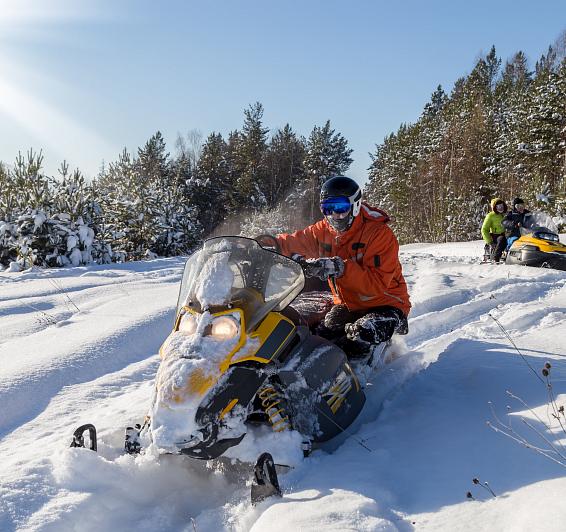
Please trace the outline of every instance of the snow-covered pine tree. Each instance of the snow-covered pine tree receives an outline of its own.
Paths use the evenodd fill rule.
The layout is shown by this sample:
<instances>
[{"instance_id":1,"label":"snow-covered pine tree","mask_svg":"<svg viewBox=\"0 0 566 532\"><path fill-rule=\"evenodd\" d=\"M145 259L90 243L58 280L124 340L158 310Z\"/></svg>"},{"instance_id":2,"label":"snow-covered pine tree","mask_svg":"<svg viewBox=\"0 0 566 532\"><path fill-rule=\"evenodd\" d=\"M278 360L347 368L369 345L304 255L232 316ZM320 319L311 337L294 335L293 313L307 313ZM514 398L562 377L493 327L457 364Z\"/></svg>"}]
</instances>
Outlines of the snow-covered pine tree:
<instances>
[{"instance_id":1,"label":"snow-covered pine tree","mask_svg":"<svg viewBox=\"0 0 566 532\"><path fill-rule=\"evenodd\" d=\"M4 169L0 178L6 188L1 201L0 244L0 259L4 265L16 261L19 268L26 268L33 265L46 266L79 265L91 262L98 249L92 224L93 195L92 188L86 184L80 171L76 170L69 175L68 165L63 162L58 180L47 176L41 171L43 159L41 152L37 153L30 150L25 158L20 153L12 169Z\"/></svg>"},{"instance_id":2,"label":"snow-covered pine tree","mask_svg":"<svg viewBox=\"0 0 566 532\"><path fill-rule=\"evenodd\" d=\"M306 152L304 160L304 168L308 181L308 187L306 196L307 202L304 213L310 224L320 217L318 204L320 187L324 181L333 176L344 174L348 169L353 161L351 157L353 150L348 147L348 140L331 128L330 119L321 127L315 126L309 136L306 146Z\"/></svg>"},{"instance_id":3,"label":"snow-covered pine tree","mask_svg":"<svg viewBox=\"0 0 566 532\"><path fill-rule=\"evenodd\" d=\"M499 177L500 189L507 198L511 198L524 195L524 184L528 174L526 167L522 160L520 148L524 132L528 125L527 97L532 80L532 74L529 70L526 55L522 52L518 52L506 64L494 92L494 109L496 137L493 147L493 156L496 173Z\"/></svg>"},{"instance_id":4,"label":"snow-covered pine tree","mask_svg":"<svg viewBox=\"0 0 566 532\"><path fill-rule=\"evenodd\" d=\"M13 222L15 217L18 192L15 185L12 174L6 165L0 162L0 267L7 266L17 258L17 248L16 244L17 240L16 226Z\"/></svg>"},{"instance_id":5,"label":"snow-covered pine tree","mask_svg":"<svg viewBox=\"0 0 566 532\"><path fill-rule=\"evenodd\" d=\"M456 82L449 101L446 106L447 134L446 142L450 144L450 178L447 184L450 193L449 198L456 198L461 202L456 212L453 205L449 206L451 234L449 238L462 239L473 233L478 238L484 209L478 209L479 204L487 205L494 193L499 192L499 182L492 149L496 136L495 120L493 110L493 88L495 84L499 63L493 47L487 57L479 59L469 76Z\"/></svg>"},{"instance_id":6,"label":"snow-covered pine tree","mask_svg":"<svg viewBox=\"0 0 566 532\"><path fill-rule=\"evenodd\" d=\"M305 139L297 135L288 123L283 128L276 131L269 142L267 156L267 172L268 176L265 193L268 201L268 206L275 206L287 195L296 184L305 179L305 171L303 165L305 153Z\"/></svg>"},{"instance_id":7,"label":"snow-covered pine tree","mask_svg":"<svg viewBox=\"0 0 566 532\"><path fill-rule=\"evenodd\" d=\"M369 177L365 192L366 197L369 202L385 210L395 221L395 232L400 242L417 241L420 237L423 221L418 214L422 200L413 189L416 178L418 157L417 141L418 137L418 126L402 124L396 134L391 134L384 140L383 144L376 147L376 151L372 156L372 163L369 170Z\"/></svg>"},{"instance_id":8,"label":"snow-covered pine tree","mask_svg":"<svg viewBox=\"0 0 566 532\"><path fill-rule=\"evenodd\" d=\"M197 211L197 217L202 227L202 236L206 237L212 234L215 228L224 221L227 215L232 209L235 203L233 182L234 176L230 166L228 150L228 146L220 133L211 133L203 144L202 152L197 164L196 171L189 181L190 196Z\"/></svg>"},{"instance_id":9,"label":"snow-covered pine tree","mask_svg":"<svg viewBox=\"0 0 566 532\"><path fill-rule=\"evenodd\" d=\"M544 207L554 214L556 210L548 203L549 196L561 197L563 193L564 177L565 140L566 118L566 84L564 78L564 65L555 66L551 48L548 54L537 63L537 72L531 85L526 104L528 111L527 119L528 127L523 127L523 134L519 148L529 176L525 183L525 195L531 204ZM545 188L550 194L542 194ZM544 195L545 201L539 201Z\"/></svg>"},{"instance_id":10,"label":"snow-covered pine tree","mask_svg":"<svg viewBox=\"0 0 566 532\"><path fill-rule=\"evenodd\" d=\"M49 178L41 171L43 162L43 153L29 150L25 158L19 152L12 170L13 182L18 194L13 216L16 238L15 250L17 262L21 268L28 268L35 264L40 265L47 265L46 257L52 250L49 240L49 228L45 223L49 218L53 203L52 192Z\"/></svg>"},{"instance_id":11,"label":"snow-covered pine tree","mask_svg":"<svg viewBox=\"0 0 566 532\"><path fill-rule=\"evenodd\" d=\"M444 115L444 110L447 100L447 95L439 85L432 95L417 123L418 127L417 145L416 147L418 159L414 185L414 196L419 201L413 201L411 206L413 219L419 220L413 231L414 238L425 241L440 241L446 238L447 232L446 221L451 215L451 210L446 203L447 184L450 179L449 169L450 157L450 146L446 146L446 123Z\"/></svg>"},{"instance_id":12,"label":"snow-covered pine tree","mask_svg":"<svg viewBox=\"0 0 566 532\"><path fill-rule=\"evenodd\" d=\"M238 135L231 137L231 153L236 175L236 195L240 207L244 209L250 209L254 211L259 211L267 205L267 198L265 192L267 188L267 137L269 129L264 127L262 122L264 109L259 101L244 110L244 122L242 130Z\"/></svg>"},{"instance_id":13,"label":"snow-covered pine tree","mask_svg":"<svg viewBox=\"0 0 566 532\"><path fill-rule=\"evenodd\" d=\"M267 232L272 234L292 231L304 226L308 221L303 219L301 215L303 208L306 182L303 162L305 151L305 141L303 137L298 137L288 123L283 129L276 131L269 143L268 147L267 158L268 177L265 190L268 204L262 211L253 213L245 219L242 225L241 234L245 236L252 236Z\"/></svg>"},{"instance_id":14,"label":"snow-covered pine tree","mask_svg":"<svg viewBox=\"0 0 566 532\"><path fill-rule=\"evenodd\" d=\"M135 216L130 220L129 231L129 237L133 247L133 252L137 258L150 257L166 253L169 239L169 229L166 220L171 214L171 190L168 189L170 168L169 163L169 155L166 151L165 142L159 130L150 138L142 148L138 148L138 154L134 162L134 171L129 175L133 178L130 184L132 188Z\"/></svg>"},{"instance_id":15,"label":"snow-covered pine tree","mask_svg":"<svg viewBox=\"0 0 566 532\"><path fill-rule=\"evenodd\" d=\"M202 225L199 218L199 214L192 188L192 178L196 171L194 165L196 161L190 156L181 156L171 161L169 176L166 184L167 190L164 200L169 207L163 212L163 222L165 230L160 237L163 250L160 254L169 255L187 254L195 246L202 236Z\"/></svg>"},{"instance_id":16,"label":"snow-covered pine tree","mask_svg":"<svg viewBox=\"0 0 566 532\"><path fill-rule=\"evenodd\" d=\"M92 226L95 204L92 187L86 184L84 177L77 168L70 174L68 164L64 161L61 166L59 179L53 180L53 200L51 217L45 222L49 227L49 243L52 250L46 257L47 263L51 265L74 265L87 264L100 257L100 248L95 238L95 232Z\"/></svg>"}]
</instances>

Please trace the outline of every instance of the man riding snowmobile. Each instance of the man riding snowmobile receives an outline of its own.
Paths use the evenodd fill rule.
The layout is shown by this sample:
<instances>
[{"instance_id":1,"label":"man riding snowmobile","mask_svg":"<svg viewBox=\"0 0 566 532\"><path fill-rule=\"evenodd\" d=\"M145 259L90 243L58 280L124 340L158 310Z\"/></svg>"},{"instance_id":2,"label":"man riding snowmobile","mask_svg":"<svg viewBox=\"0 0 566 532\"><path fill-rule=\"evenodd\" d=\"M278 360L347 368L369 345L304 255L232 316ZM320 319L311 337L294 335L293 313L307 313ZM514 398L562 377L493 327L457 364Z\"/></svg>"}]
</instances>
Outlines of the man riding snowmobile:
<instances>
[{"instance_id":1,"label":"man riding snowmobile","mask_svg":"<svg viewBox=\"0 0 566 532\"><path fill-rule=\"evenodd\" d=\"M333 302L315 332L337 343L351 358L364 357L369 353L374 345L388 341L395 332L405 335L408 331L407 316L411 307L407 289L398 255L399 246L396 237L388 225L390 218L386 213L363 202L361 189L355 181L345 176L329 178L322 186L320 196L320 208L324 218L316 223L294 233L277 235L276 240L282 253L298 261L303 266L306 275L328 281L333 297Z\"/></svg>"},{"instance_id":2,"label":"man riding snowmobile","mask_svg":"<svg viewBox=\"0 0 566 532\"><path fill-rule=\"evenodd\" d=\"M295 260L261 246L259 240L229 236L209 239L187 259L179 292L174 327L160 349L161 362L157 372L150 410L144 422L126 430L125 451L135 454L149 444L157 454L180 454L199 460L213 460L237 448L247 433L271 427L276 437L299 445L306 457L314 449L346 432L359 416L366 400L364 370L379 368L384 361L375 355L374 344L387 341L394 332L405 333L410 304L397 253L399 244L387 224L388 215L361 202L359 185L347 177L336 177L325 183L321 195L321 207L326 219L293 234L274 237L285 255L295 255ZM305 272L329 281L335 299L321 326L328 338L315 335L309 324L297 322L297 312L286 312L305 284ZM251 496L254 502L280 492L273 457L269 452L262 452L255 465ZM88 423L74 431L72 447L85 447L84 432L89 432L90 448L96 450L96 428ZM333 343L333 335L340 339L351 355L367 354L367 358L350 364L343 349Z\"/></svg>"},{"instance_id":3,"label":"man riding snowmobile","mask_svg":"<svg viewBox=\"0 0 566 532\"><path fill-rule=\"evenodd\" d=\"M531 213L525 207L524 201L520 198L515 198L513 201L513 209L505 217L502 222L502 224L506 231L507 243L508 249L514 241L521 237L521 232L520 228L525 226L525 216Z\"/></svg>"}]
</instances>

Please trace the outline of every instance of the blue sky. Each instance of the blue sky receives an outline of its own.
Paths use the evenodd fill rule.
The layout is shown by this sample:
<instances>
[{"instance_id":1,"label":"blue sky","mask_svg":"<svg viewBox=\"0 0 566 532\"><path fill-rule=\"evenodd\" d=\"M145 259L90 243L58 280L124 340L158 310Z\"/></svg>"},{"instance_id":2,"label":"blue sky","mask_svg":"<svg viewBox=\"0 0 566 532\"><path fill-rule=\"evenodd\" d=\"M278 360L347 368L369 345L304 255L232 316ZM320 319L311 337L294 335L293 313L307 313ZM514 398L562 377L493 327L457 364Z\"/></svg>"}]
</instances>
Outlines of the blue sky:
<instances>
[{"instance_id":1,"label":"blue sky","mask_svg":"<svg viewBox=\"0 0 566 532\"><path fill-rule=\"evenodd\" d=\"M206 137L212 130L225 134L242 126L244 108L258 100L265 106L264 122L273 130L288 123L299 133L307 136L315 125L323 125L327 120L348 139L355 160L348 175L364 182L370 162L368 153L403 122L415 121L438 83L449 91L457 78L469 72L480 54L488 52L492 43L504 61L520 49L525 52L533 64L566 27L566 4L564 0L402 1L218 1L0 0L0 160L11 163L19 150L43 148L47 172L53 174L63 158L82 169L87 176L95 175L102 161L114 161L124 146L134 151L158 129L162 131L172 152L177 134L198 128Z\"/></svg>"}]
</instances>

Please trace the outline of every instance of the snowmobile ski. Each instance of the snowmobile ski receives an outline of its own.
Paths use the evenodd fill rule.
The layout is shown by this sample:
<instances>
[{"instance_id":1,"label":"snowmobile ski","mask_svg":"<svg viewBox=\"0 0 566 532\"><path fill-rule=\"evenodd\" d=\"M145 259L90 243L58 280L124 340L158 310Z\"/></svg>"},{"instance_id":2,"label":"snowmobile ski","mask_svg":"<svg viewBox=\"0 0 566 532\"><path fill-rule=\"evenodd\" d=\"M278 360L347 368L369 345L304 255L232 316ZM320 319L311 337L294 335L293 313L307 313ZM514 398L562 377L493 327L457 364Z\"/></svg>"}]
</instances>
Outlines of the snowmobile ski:
<instances>
[{"instance_id":1,"label":"snowmobile ski","mask_svg":"<svg viewBox=\"0 0 566 532\"><path fill-rule=\"evenodd\" d=\"M97 435L95 426L91 424L84 424L76 429L73 435L73 439L69 447L80 447L85 448L84 436L84 432L88 430L89 433L90 445L89 449L96 452L97 450Z\"/></svg>"},{"instance_id":2,"label":"snowmobile ski","mask_svg":"<svg viewBox=\"0 0 566 532\"><path fill-rule=\"evenodd\" d=\"M275 465L271 453L264 452L258 459L254 467L254 476L251 488L251 501L254 505L272 496L282 496Z\"/></svg>"}]
</instances>

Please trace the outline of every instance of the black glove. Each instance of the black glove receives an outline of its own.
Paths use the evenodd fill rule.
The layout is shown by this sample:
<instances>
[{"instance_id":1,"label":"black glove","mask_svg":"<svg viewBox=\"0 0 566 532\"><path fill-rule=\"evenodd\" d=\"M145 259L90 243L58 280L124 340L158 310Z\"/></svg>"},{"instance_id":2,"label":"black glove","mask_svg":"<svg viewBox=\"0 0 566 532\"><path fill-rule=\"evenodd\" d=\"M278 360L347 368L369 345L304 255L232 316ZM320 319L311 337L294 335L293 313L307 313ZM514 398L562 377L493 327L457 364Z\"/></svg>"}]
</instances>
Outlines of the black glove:
<instances>
[{"instance_id":1,"label":"black glove","mask_svg":"<svg viewBox=\"0 0 566 532\"><path fill-rule=\"evenodd\" d=\"M329 277L333 277L338 278L342 276L344 272L345 266L344 262L341 258L336 256L336 257L312 259L305 260L302 264L306 277L316 277L322 280L328 280Z\"/></svg>"},{"instance_id":2,"label":"black glove","mask_svg":"<svg viewBox=\"0 0 566 532\"><path fill-rule=\"evenodd\" d=\"M362 345L368 346L373 343L375 343L375 332L373 328L369 323L364 323L363 318L353 323L349 323L345 325L345 330L347 338L352 341L356 342Z\"/></svg>"}]
</instances>

